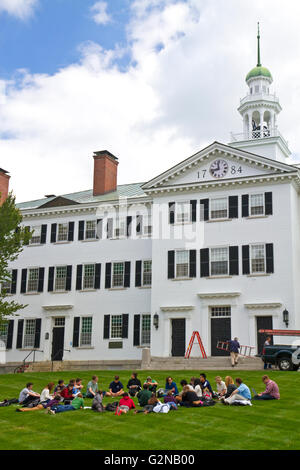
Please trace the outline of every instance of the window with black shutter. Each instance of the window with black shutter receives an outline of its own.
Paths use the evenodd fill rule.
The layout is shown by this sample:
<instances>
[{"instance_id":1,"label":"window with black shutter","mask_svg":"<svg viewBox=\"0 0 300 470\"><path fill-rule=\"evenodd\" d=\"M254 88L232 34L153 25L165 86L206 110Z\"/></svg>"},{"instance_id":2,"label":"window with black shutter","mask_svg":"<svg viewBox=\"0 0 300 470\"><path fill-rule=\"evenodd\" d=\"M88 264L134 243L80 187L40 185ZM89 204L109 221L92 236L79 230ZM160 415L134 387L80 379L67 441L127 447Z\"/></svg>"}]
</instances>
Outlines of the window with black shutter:
<instances>
[{"instance_id":1,"label":"window with black shutter","mask_svg":"<svg viewBox=\"0 0 300 470\"><path fill-rule=\"evenodd\" d=\"M17 339L16 348L18 349L22 349L23 341L23 335L24 321L23 319L19 319L18 322L17 335Z\"/></svg>"},{"instance_id":2,"label":"window with black shutter","mask_svg":"<svg viewBox=\"0 0 300 470\"><path fill-rule=\"evenodd\" d=\"M229 196L229 219L239 218L238 217L238 196Z\"/></svg>"},{"instance_id":3,"label":"window with black shutter","mask_svg":"<svg viewBox=\"0 0 300 470\"><path fill-rule=\"evenodd\" d=\"M109 339L110 337L110 315L104 315L104 321L103 338L105 339Z\"/></svg>"},{"instance_id":4,"label":"window with black shutter","mask_svg":"<svg viewBox=\"0 0 300 470\"><path fill-rule=\"evenodd\" d=\"M132 216L127 216L126 221L126 236L129 237L131 236L132 232Z\"/></svg>"},{"instance_id":5,"label":"window with black shutter","mask_svg":"<svg viewBox=\"0 0 300 470\"><path fill-rule=\"evenodd\" d=\"M40 242L41 244L45 244L46 243L47 231L47 225L42 225L41 228L41 237Z\"/></svg>"},{"instance_id":6,"label":"window with black shutter","mask_svg":"<svg viewBox=\"0 0 300 470\"><path fill-rule=\"evenodd\" d=\"M14 320L9 320L8 323L7 337L6 344L6 349L12 349L13 336L14 324Z\"/></svg>"},{"instance_id":7,"label":"window with black shutter","mask_svg":"<svg viewBox=\"0 0 300 470\"><path fill-rule=\"evenodd\" d=\"M46 268L43 267L39 268L39 273L38 277L39 275L38 282L38 292L43 292L44 286L44 277L45 269Z\"/></svg>"},{"instance_id":8,"label":"window with black shutter","mask_svg":"<svg viewBox=\"0 0 300 470\"><path fill-rule=\"evenodd\" d=\"M122 338L124 339L128 338L128 331L129 315L127 314L123 314L122 317Z\"/></svg>"},{"instance_id":9,"label":"window with black shutter","mask_svg":"<svg viewBox=\"0 0 300 470\"><path fill-rule=\"evenodd\" d=\"M136 234L138 235L142 235L143 233L143 216L141 215L137 215L136 218Z\"/></svg>"},{"instance_id":10,"label":"window with black shutter","mask_svg":"<svg viewBox=\"0 0 300 470\"><path fill-rule=\"evenodd\" d=\"M175 202L170 202L169 205L169 222L170 224L174 224L175 222Z\"/></svg>"},{"instance_id":11,"label":"window with black shutter","mask_svg":"<svg viewBox=\"0 0 300 470\"><path fill-rule=\"evenodd\" d=\"M95 281L94 288L96 289L100 289L101 277L101 265L100 263L96 263L95 266Z\"/></svg>"},{"instance_id":12,"label":"window with black shutter","mask_svg":"<svg viewBox=\"0 0 300 470\"><path fill-rule=\"evenodd\" d=\"M105 281L105 288L111 288L111 277L112 267L112 263L106 263Z\"/></svg>"},{"instance_id":13,"label":"window with black shutter","mask_svg":"<svg viewBox=\"0 0 300 470\"><path fill-rule=\"evenodd\" d=\"M51 243L55 243L56 241L57 229L57 225L58 224L55 223L51 224L51 240L50 238Z\"/></svg>"},{"instance_id":14,"label":"window with black shutter","mask_svg":"<svg viewBox=\"0 0 300 470\"><path fill-rule=\"evenodd\" d=\"M209 219L209 199L203 199L201 200L200 201L200 220L203 221L208 221Z\"/></svg>"},{"instance_id":15,"label":"window with black shutter","mask_svg":"<svg viewBox=\"0 0 300 470\"><path fill-rule=\"evenodd\" d=\"M135 315L134 316L134 324L133 341L133 346L140 346L140 317L142 317L138 314L137 314Z\"/></svg>"},{"instance_id":16,"label":"window with black shutter","mask_svg":"<svg viewBox=\"0 0 300 470\"><path fill-rule=\"evenodd\" d=\"M168 279L174 279L175 277L175 251L168 251Z\"/></svg>"},{"instance_id":17,"label":"window with black shutter","mask_svg":"<svg viewBox=\"0 0 300 470\"><path fill-rule=\"evenodd\" d=\"M102 239L103 223L103 219L98 219L97 221L96 238L98 239Z\"/></svg>"},{"instance_id":18,"label":"window with black shutter","mask_svg":"<svg viewBox=\"0 0 300 470\"><path fill-rule=\"evenodd\" d=\"M80 241L84 240L85 223L85 221L79 221L78 228L78 240Z\"/></svg>"},{"instance_id":19,"label":"window with black shutter","mask_svg":"<svg viewBox=\"0 0 300 470\"><path fill-rule=\"evenodd\" d=\"M110 239L113 237L113 220L112 218L108 218L107 221L107 238Z\"/></svg>"},{"instance_id":20,"label":"window with black shutter","mask_svg":"<svg viewBox=\"0 0 300 470\"><path fill-rule=\"evenodd\" d=\"M135 286L137 287L141 287L142 285L142 261L136 261L135 279Z\"/></svg>"},{"instance_id":21,"label":"window with black shutter","mask_svg":"<svg viewBox=\"0 0 300 470\"><path fill-rule=\"evenodd\" d=\"M38 349L40 346L41 327L41 319L36 319L35 324L35 331L34 348Z\"/></svg>"},{"instance_id":22,"label":"window with black shutter","mask_svg":"<svg viewBox=\"0 0 300 470\"><path fill-rule=\"evenodd\" d=\"M22 269L21 284L21 293L26 293L27 277L27 269Z\"/></svg>"},{"instance_id":23,"label":"window with black shutter","mask_svg":"<svg viewBox=\"0 0 300 470\"><path fill-rule=\"evenodd\" d=\"M66 284L66 291L71 291L72 275L72 267L70 264L68 267L67 265L67 269Z\"/></svg>"},{"instance_id":24,"label":"window with black shutter","mask_svg":"<svg viewBox=\"0 0 300 470\"><path fill-rule=\"evenodd\" d=\"M190 201L191 211L191 220L192 222L196 222L197 220L197 200L192 200Z\"/></svg>"},{"instance_id":25,"label":"window with black shutter","mask_svg":"<svg viewBox=\"0 0 300 470\"><path fill-rule=\"evenodd\" d=\"M273 213L273 201L272 192L266 192L265 195L265 215L272 215Z\"/></svg>"},{"instance_id":26,"label":"window with black shutter","mask_svg":"<svg viewBox=\"0 0 300 470\"><path fill-rule=\"evenodd\" d=\"M249 245L245 245L243 246L242 247L242 256L243 270L243 274L246 275L250 274L250 249Z\"/></svg>"},{"instance_id":27,"label":"window with black shutter","mask_svg":"<svg viewBox=\"0 0 300 470\"><path fill-rule=\"evenodd\" d=\"M68 241L74 241L74 222L69 222L68 229Z\"/></svg>"},{"instance_id":28,"label":"window with black shutter","mask_svg":"<svg viewBox=\"0 0 300 470\"><path fill-rule=\"evenodd\" d=\"M48 280L48 292L53 292L54 288L54 279L55 267L49 267Z\"/></svg>"},{"instance_id":29,"label":"window with black shutter","mask_svg":"<svg viewBox=\"0 0 300 470\"><path fill-rule=\"evenodd\" d=\"M77 265L76 280L76 290L82 290L82 279L83 269L83 265Z\"/></svg>"},{"instance_id":30,"label":"window with black shutter","mask_svg":"<svg viewBox=\"0 0 300 470\"><path fill-rule=\"evenodd\" d=\"M16 269L12 270L12 274L11 287L11 294L16 294L17 284L17 279L18 271L19 270Z\"/></svg>"},{"instance_id":31,"label":"window with black shutter","mask_svg":"<svg viewBox=\"0 0 300 470\"><path fill-rule=\"evenodd\" d=\"M129 262L125 262L125 266L124 281L124 287L130 287L130 267L131 263Z\"/></svg>"},{"instance_id":32,"label":"window with black shutter","mask_svg":"<svg viewBox=\"0 0 300 470\"><path fill-rule=\"evenodd\" d=\"M80 326L80 317L74 317L73 334L73 339L72 346L74 347L78 347L79 345Z\"/></svg>"},{"instance_id":33,"label":"window with black shutter","mask_svg":"<svg viewBox=\"0 0 300 470\"><path fill-rule=\"evenodd\" d=\"M209 267L209 249L207 248L200 250L200 276L203 277L209 277L209 272L210 274Z\"/></svg>"},{"instance_id":34,"label":"window with black shutter","mask_svg":"<svg viewBox=\"0 0 300 470\"><path fill-rule=\"evenodd\" d=\"M242 217L248 217L249 215L249 195L242 195Z\"/></svg>"},{"instance_id":35,"label":"window with black shutter","mask_svg":"<svg viewBox=\"0 0 300 470\"><path fill-rule=\"evenodd\" d=\"M194 278L196 277L196 250L190 250L189 255L189 277Z\"/></svg>"},{"instance_id":36,"label":"window with black shutter","mask_svg":"<svg viewBox=\"0 0 300 470\"><path fill-rule=\"evenodd\" d=\"M239 250L238 246L229 247L229 274L232 275L239 275Z\"/></svg>"},{"instance_id":37,"label":"window with black shutter","mask_svg":"<svg viewBox=\"0 0 300 470\"><path fill-rule=\"evenodd\" d=\"M274 249L273 244L266 244L266 273L271 274L269 273L274 273Z\"/></svg>"}]
</instances>

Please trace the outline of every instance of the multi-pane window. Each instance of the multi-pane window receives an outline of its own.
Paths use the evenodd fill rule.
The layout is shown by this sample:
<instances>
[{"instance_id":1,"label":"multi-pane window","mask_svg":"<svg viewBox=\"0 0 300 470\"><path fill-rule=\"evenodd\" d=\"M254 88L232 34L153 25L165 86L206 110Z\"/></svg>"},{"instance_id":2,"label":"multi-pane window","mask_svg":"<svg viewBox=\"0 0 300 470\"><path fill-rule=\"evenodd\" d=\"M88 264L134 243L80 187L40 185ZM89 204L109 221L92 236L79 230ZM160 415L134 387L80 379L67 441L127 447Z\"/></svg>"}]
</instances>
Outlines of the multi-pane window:
<instances>
[{"instance_id":1,"label":"multi-pane window","mask_svg":"<svg viewBox=\"0 0 300 470\"><path fill-rule=\"evenodd\" d=\"M93 221L86 221L85 228L85 239L96 239L97 231L97 221L95 220L91 220Z\"/></svg>"},{"instance_id":2,"label":"multi-pane window","mask_svg":"<svg viewBox=\"0 0 300 470\"><path fill-rule=\"evenodd\" d=\"M147 261L143 261L143 286L150 286L152 282L152 261L150 260L145 260Z\"/></svg>"},{"instance_id":3,"label":"multi-pane window","mask_svg":"<svg viewBox=\"0 0 300 470\"><path fill-rule=\"evenodd\" d=\"M186 202L180 202L176 203L176 221L177 223L181 223L190 222L191 218L191 210L190 201Z\"/></svg>"},{"instance_id":4,"label":"multi-pane window","mask_svg":"<svg viewBox=\"0 0 300 470\"><path fill-rule=\"evenodd\" d=\"M62 291L66 290L67 269L67 266L60 266L56 267L55 286L55 291Z\"/></svg>"},{"instance_id":5,"label":"multi-pane window","mask_svg":"<svg viewBox=\"0 0 300 470\"><path fill-rule=\"evenodd\" d=\"M83 266L83 289L90 289L94 288L95 284L95 264L87 264Z\"/></svg>"},{"instance_id":6,"label":"multi-pane window","mask_svg":"<svg viewBox=\"0 0 300 470\"><path fill-rule=\"evenodd\" d=\"M122 338L123 316L122 318L122 315L112 315L111 318L111 324L110 335L112 339L118 338Z\"/></svg>"},{"instance_id":7,"label":"multi-pane window","mask_svg":"<svg viewBox=\"0 0 300 470\"><path fill-rule=\"evenodd\" d=\"M150 345L151 337L151 315L147 314L143 314L142 316L141 327L141 345Z\"/></svg>"},{"instance_id":8,"label":"multi-pane window","mask_svg":"<svg viewBox=\"0 0 300 470\"><path fill-rule=\"evenodd\" d=\"M29 242L30 245L39 244L41 243L41 226L33 226L35 227L31 227L31 231L33 231L32 237L31 238Z\"/></svg>"},{"instance_id":9,"label":"multi-pane window","mask_svg":"<svg viewBox=\"0 0 300 470\"><path fill-rule=\"evenodd\" d=\"M264 195L262 194L253 194L255 195L250 195L250 215L264 215L265 210L264 207Z\"/></svg>"},{"instance_id":10,"label":"multi-pane window","mask_svg":"<svg viewBox=\"0 0 300 470\"><path fill-rule=\"evenodd\" d=\"M114 234L115 238L124 237L126 234L126 219L122 217L115 219L115 225Z\"/></svg>"},{"instance_id":11,"label":"multi-pane window","mask_svg":"<svg viewBox=\"0 0 300 470\"><path fill-rule=\"evenodd\" d=\"M143 234L148 236L152 234L152 216L150 215L144 215L143 218Z\"/></svg>"},{"instance_id":12,"label":"multi-pane window","mask_svg":"<svg viewBox=\"0 0 300 470\"><path fill-rule=\"evenodd\" d=\"M81 327L80 342L80 346L90 346L92 343L92 317L82 317L81 322Z\"/></svg>"},{"instance_id":13,"label":"multi-pane window","mask_svg":"<svg viewBox=\"0 0 300 470\"><path fill-rule=\"evenodd\" d=\"M112 287L124 287L124 262L116 262L118 263L113 263L112 282Z\"/></svg>"},{"instance_id":14,"label":"multi-pane window","mask_svg":"<svg viewBox=\"0 0 300 470\"><path fill-rule=\"evenodd\" d=\"M8 281L4 281L1 286L1 290L6 292L6 294L11 294L12 287L12 283L9 279ZM11 271L9 271L10 277L11 275Z\"/></svg>"},{"instance_id":15,"label":"multi-pane window","mask_svg":"<svg viewBox=\"0 0 300 470\"><path fill-rule=\"evenodd\" d=\"M210 218L213 219L223 219L228 217L228 198L226 197L227 198L222 198L212 199L211 202L210 207L211 213Z\"/></svg>"},{"instance_id":16,"label":"multi-pane window","mask_svg":"<svg viewBox=\"0 0 300 470\"><path fill-rule=\"evenodd\" d=\"M28 270L27 288L27 292L36 292L38 291L39 273L39 268L32 268Z\"/></svg>"},{"instance_id":17,"label":"multi-pane window","mask_svg":"<svg viewBox=\"0 0 300 470\"><path fill-rule=\"evenodd\" d=\"M69 224L67 223L61 223L63 224L58 224L57 231L57 241L59 242L64 241L68 241Z\"/></svg>"},{"instance_id":18,"label":"multi-pane window","mask_svg":"<svg viewBox=\"0 0 300 470\"><path fill-rule=\"evenodd\" d=\"M176 251L176 277L179 278L188 277L189 273L189 251L187 250L179 250L181 251Z\"/></svg>"},{"instance_id":19,"label":"multi-pane window","mask_svg":"<svg viewBox=\"0 0 300 470\"><path fill-rule=\"evenodd\" d=\"M265 273L265 246L264 244L261 244L257 245L251 245L251 273Z\"/></svg>"},{"instance_id":20,"label":"multi-pane window","mask_svg":"<svg viewBox=\"0 0 300 470\"><path fill-rule=\"evenodd\" d=\"M219 306L217 307L211 307L211 317L230 317L231 315L231 307L229 306Z\"/></svg>"},{"instance_id":21,"label":"multi-pane window","mask_svg":"<svg viewBox=\"0 0 300 470\"><path fill-rule=\"evenodd\" d=\"M228 263L229 265L228 256L228 247L223 247L221 248L212 248L210 254L210 263L211 275L227 275L228 273Z\"/></svg>"},{"instance_id":22,"label":"multi-pane window","mask_svg":"<svg viewBox=\"0 0 300 470\"><path fill-rule=\"evenodd\" d=\"M36 320L34 319L32 320L25 320L24 336L23 341L23 347L26 348L33 348L35 343Z\"/></svg>"},{"instance_id":23,"label":"multi-pane window","mask_svg":"<svg viewBox=\"0 0 300 470\"><path fill-rule=\"evenodd\" d=\"M8 323L6 322L4 322L0 324L0 346L3 343L6 348L7 341L8 331Z\"/></svg>"},{"instance_id":24,"label":"multi-pane window","mask_svg":"<svg viewBox=\"0 0 300 470\"><path fill-rule=\"evenodd\" d=\"M63 317L57 317L59 318L55 318L55 327L64 327L65 325L65 318Z\"/></svg>"}]
</instances>

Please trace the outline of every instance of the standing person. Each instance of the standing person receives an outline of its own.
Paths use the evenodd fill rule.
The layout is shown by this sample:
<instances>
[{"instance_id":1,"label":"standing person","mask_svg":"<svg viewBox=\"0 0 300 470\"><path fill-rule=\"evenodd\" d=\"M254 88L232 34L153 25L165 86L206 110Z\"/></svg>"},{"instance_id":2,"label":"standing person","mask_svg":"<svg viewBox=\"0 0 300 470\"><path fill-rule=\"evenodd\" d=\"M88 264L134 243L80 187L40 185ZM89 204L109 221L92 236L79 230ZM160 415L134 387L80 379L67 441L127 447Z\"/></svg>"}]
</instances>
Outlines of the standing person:
<instances>
[{"instance_id":1,"label":"standing person","mask_svg":"<svg viewBox=\"0 0 300 470\"><path fill-rule=\"evenodd\" d=\"M127 384L128 391L130 396L136 396L137 393L142 389L140 380L137 377L137 373L135 372L133 372Z\"/></svg>"},{"instance_id":2,"label":"standing person","mask_svg":"<svg viewBox=\"0 0 300 470\"><path fill-rule=\"evenodd\" d=\"M113 382L110 383L109 388L109 392L106 392L106 396L114 397L118 397L124 394L123 385L119 380L119 376L116 375Z\"/></svg>"},{"instance_id":3,"label":"standing person","mask_svg":"<svg viewBox=\"0 0 300 470\"><path fill-rule=\"evenodd\" d=\"M264 343L264 347L266 346L270 346L272 343L272 339L269 335L266 339L266 341ZM265 362L264 363L264 370L268 369L272 369L272 364Z\"/></svg>"},{"instance_id":4,"label":"standing person","mask_svg":"<svg viewBox=\"0 0 300 470\"><path fill-rule=\"evenodd\" d=\"M30 382L28 383L27 383L25 388L20 392L19 399L19 403L25 405L27 405L38 398L40 398L40 394L37 393L32 390L33 385L34 384Z\"/></svg>"},{"instance_id":5,"label":"standing person","mask_svg":"<svg viewBox=\"0 0 300 470\"><path fill-rule=\"evenodd\" d=\"M266 387L265 391L253 397L254 400L279 400L280 398L279 388L276 382L271 380L267 375L262 376L262 380Z\"/></svg>"},{"instance_id":6,"label":"standing person","mask_svg":"<svg viewBox=\"0 0 300 470\"><path fill-rule=\"evenodd\" d=\"M243 382L241 378L236 378L236 382L237 386L236 390L234 390L229 398L226 398L222 397L222 399L223 403L231 405L234 401L238 400L239 401L250 401L251 399L251 393L249 387L245 384Z\"/></svg>"},{"instance_id":7,"label":"standing person","mask_svg":"<svg viewBox=\"0 0 300 470\"><path fill-rule=\"evenodd\" d=\"M88 382L87 387L86 394L86 398L94 398L96 395L98 391L98 377L94 375L93 377L92 375L92 380Z\"/></svg>"},{"instance_id":8,"label":"standing person","mask_svg":"<svg viewBox=\"0 0 300 470\"><path fill-rule=\"evenodd\" d=\"M236 367L234 366L238 364L239 353L240 345L236 336L233 341L232 339L229 343L230 353L231 359L231 363L232 367Z\"/></svg>"}]
</instances>

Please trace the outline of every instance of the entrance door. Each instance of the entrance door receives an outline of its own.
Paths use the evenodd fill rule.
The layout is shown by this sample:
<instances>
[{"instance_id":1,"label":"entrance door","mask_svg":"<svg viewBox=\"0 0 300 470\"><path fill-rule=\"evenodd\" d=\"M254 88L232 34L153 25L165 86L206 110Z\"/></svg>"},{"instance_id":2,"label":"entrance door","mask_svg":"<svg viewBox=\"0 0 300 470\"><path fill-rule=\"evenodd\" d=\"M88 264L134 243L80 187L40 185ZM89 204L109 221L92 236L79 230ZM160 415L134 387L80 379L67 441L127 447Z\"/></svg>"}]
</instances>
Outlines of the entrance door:
<instances>
[{"instance_id":1,"label":"entrance door","mask_svg":"<svg viewBox=\"0 0 300 470\"><path fill-rule=\"evenodd\" d=\"M229 341L231 338L231 307L226 306L224 307L212 307L211 310L211 356L229 356L230 352L218 349L217 348L218 341Z\"/></svg>"},{"instance_id":2,"label":"entrance door","mask_svg":"<svg viewBox=\"0 0 300 470\"><path fill-rule=\"evenodd\" d=\"M185 355L185 345L186 327L185 323L186 323L185 319L173 319L172 322L172 352L171 352L173 357L184 357Z\"/></svg>"},{"instance_id":3,"label":"entrance door","mask_svg":"<svg viewBox=\"0 0 300 470\"><path fill-rule=\"evenodd\" d=\"M273 320L272 316L258 316L257 318L256 316L257 331L257 352L258 354L262 354L264 343L266 339L267 335L259 333L258 332L261 329L273 329ZM273 344L273 338L271 335L271 344Z\"/></svg>"},{"instance_id":4,"label":"entrance door","mask_svg":"<svg viewBox=\"0 0 300 470\"><path fill-rule=\"evenodd\" d=\"M52 338L52 353L51 360L56 361L62 361L64 352L64 330L65 330L64 326L55 326L53 327Z\"/></svg>"}]
</instances>

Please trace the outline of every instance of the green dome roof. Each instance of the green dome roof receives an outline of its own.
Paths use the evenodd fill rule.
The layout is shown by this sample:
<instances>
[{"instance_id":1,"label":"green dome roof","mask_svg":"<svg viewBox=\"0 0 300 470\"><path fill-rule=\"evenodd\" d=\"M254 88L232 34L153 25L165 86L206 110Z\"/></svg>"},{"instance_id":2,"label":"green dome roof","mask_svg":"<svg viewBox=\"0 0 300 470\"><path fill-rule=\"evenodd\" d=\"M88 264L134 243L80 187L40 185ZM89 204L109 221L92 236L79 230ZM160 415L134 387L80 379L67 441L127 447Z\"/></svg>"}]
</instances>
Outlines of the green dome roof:
<instances>
[{"instance_id":1,"label":"green dome roof","mask_svg":"<svg viewBox=\"0 0 300 470\"><path fill-rule=\"evenodd\" d=\"M272 76L270 72L267 68L261 66L257 66L251 70L246 77L246 83L249 79L253 78L260 77L266 77L272 80L273 80Z\"/></svg>"}]
</instances>

